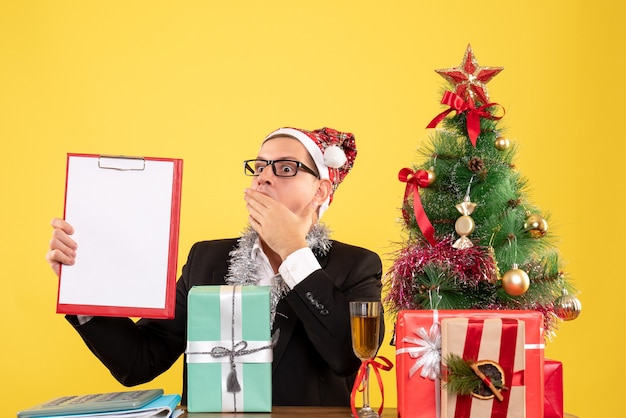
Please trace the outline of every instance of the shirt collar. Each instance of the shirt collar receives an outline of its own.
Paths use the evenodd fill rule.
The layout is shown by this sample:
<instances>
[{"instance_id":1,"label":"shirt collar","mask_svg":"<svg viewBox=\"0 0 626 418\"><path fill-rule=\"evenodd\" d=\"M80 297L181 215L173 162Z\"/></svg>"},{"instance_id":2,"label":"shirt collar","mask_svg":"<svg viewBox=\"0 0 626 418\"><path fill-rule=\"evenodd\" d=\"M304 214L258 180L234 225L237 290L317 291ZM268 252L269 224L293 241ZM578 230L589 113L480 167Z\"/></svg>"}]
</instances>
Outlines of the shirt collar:
<instances>
[{"instance_id":1,"label":"shirt collar","mask_svg":"<svg viewBox=\"0 0 626 418\"><path fill-rule=\"evenodd\" d=\"M257 237L253 245L252 250L250 254L251 260L257 267L257 271L259 274L260 279L258 283L260 285L267 285L271 282L271 278L275 275L269 259L263 250L259 238Z\"/></svg>"}]
</instances>

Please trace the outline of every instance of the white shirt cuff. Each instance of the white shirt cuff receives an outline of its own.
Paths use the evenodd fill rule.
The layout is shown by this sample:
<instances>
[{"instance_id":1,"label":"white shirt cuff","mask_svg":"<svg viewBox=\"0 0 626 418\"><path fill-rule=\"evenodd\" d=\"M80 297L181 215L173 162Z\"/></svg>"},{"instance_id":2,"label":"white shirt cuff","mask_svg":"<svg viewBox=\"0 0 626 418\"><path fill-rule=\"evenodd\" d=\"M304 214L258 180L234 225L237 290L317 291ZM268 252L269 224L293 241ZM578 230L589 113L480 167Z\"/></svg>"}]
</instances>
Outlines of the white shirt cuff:
<instances>
[{"instance_id":1,"label":"white shirt cuff","mask_svg":"<svg viewBox=\"0 0 626 418\"><path fill-rule=\"evenodd\" d=\"M287 257L282 263L279 268L279 272L281 276L290 289L292 289L299 283L307 277L313 272L322 268L315 257L312 251L309 247L305 247L294 252Z\"/></svg>"}]
</instances>

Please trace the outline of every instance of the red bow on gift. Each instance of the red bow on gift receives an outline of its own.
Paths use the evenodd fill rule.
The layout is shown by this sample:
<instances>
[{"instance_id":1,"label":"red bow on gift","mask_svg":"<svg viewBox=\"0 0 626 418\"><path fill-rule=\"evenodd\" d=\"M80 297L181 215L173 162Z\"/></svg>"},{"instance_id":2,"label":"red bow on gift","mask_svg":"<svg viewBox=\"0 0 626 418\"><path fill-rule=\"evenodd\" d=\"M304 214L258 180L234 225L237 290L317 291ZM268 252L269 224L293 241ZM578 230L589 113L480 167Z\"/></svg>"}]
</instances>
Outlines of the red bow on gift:
<instances>
[{"instance_id":1,"label":"red bow on gift","mask_svg":"<svg viewBox=\"0 0 626 418\"><path fill-rule=\"evenodd\" d=\"M381 393L381 404L378 411L379 417L382 413L384 405L384 390L379 370L390 371L393 367L392 362L386 358L378 355L376 358L381 359L385 364L378 362L374 359L370 359L363 361L357 373L351 394L350 403L352 412L354 417L358 417L355 405L355 397L357 391L362 391L367 388L363 387L364 380L368 372L368 366L371 366L376 376Z\"/></svg>"},{"instance_id":2,"label":"red bow on gift","mask_svg":"<svg viewBox=\"0 0 626 418\"><path fill-rule=\"evenodd\" d=\"M503 116L495 116L485 110L490 107L499 106L497 103L488 103L476 108L471 96L467 102L460 96L450 91L446 91L443 96L441 103L450 106L450 108L436 116L427 126L427 128L435 128L450 112L455 111L458 113L467 112L466 119L466 124L469 137L473 146L476 147L477 138L480 133L480 117L492 120L499 120Z\"/></svg>"},{"instance_id":3,"label":"red bow on gift","mask_svg":"<svg viewBox=\"0 0 626 418\"><path fill-rule=\"evenodd\" d=\"M409 168L403 168L398 175L399 180L406 183L404 202L408 199L410 193L412 192L413 196L413 207L416 220L421 231L428 241L433 246L437 245L434 236L434 228L428 218L422 206L419 191L419 187L428 187L428 173L424 170L420 170L414 171ZM405 221L408 222L409 216L404 207L402 210Z\"/></svg>"}]
</instances>

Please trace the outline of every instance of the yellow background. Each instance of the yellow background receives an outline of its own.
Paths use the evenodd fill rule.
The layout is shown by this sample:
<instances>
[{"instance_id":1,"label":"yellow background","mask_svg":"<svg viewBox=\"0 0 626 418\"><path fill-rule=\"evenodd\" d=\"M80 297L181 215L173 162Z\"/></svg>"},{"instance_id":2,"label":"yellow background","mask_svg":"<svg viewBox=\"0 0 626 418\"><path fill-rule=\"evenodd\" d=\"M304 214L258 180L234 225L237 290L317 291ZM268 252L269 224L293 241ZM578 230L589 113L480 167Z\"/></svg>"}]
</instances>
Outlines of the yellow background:
<instances>
[{"instance_id":1,"label":"yellow background","mask_svg":"<svg viewBox=\"0 0 626 418\"><path fill-rule=\"evenodd\" d=\"M0 174L1 337L2 416L11 416L19 409L59 395L123 389L90 353L63 317L55 313L57 283L44 258L50 234L49 219L62 215L66 152L159 156L185 159L179 269L194 241L237 235L247 222L242 196L248 182L241 172L241 159L254 157L262 136L273 129L285 125L314 129L323 126L355 132L360 152L354 170L341 186L325 218L336 238L377 250L388 268L393 244L401 238L397 220L405 185L397 181L398 170L419 160L415 150L430 133L424 127L441 109L439 102L444 80L432 70L457 66L470 42L480 65L506 67L488 86L492 100L504 106L507 136L520 144L516 167L529 179L532 200L551 216L550 229L558 236L569 273L582 293L583 312L577 321L564 323L556 339L547 346L546 356L563 361L565 374L565 409L582 417L614 417L622 395L623 366L624 240L623 132L626 6L618 1L503 1L499 2L323 0L313 2L283 1L1 1L0 6ZM162 387L168 392L180 392L181 362L145 387ZM387 406L396 406L394 373L384 374ZM387 336L381 354L393 359Z\"/></svg>"}]
</instances>

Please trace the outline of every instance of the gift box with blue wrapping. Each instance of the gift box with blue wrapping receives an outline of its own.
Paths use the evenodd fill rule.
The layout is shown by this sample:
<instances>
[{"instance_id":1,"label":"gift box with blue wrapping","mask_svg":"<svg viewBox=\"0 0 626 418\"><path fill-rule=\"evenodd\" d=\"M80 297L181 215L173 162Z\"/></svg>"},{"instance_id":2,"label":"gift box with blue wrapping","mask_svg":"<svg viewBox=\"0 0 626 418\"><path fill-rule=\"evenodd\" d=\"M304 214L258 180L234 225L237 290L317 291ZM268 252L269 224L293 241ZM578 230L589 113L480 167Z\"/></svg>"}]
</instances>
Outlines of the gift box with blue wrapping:
<instances>
[{"instance_id":1,"label":"gift box with blue wrapping","mask_svg":"<svg viewBox=\"0 0 626 418\"><path fill-rule=\"evenodd\" d=\"M187 368L188 412L270 412L272 404L272 379L271 372L273 351L270 334L270 295L268 286L197 286L190 290L188 298L188 328L186 358Z\"/></svg>"}]
</instances>

